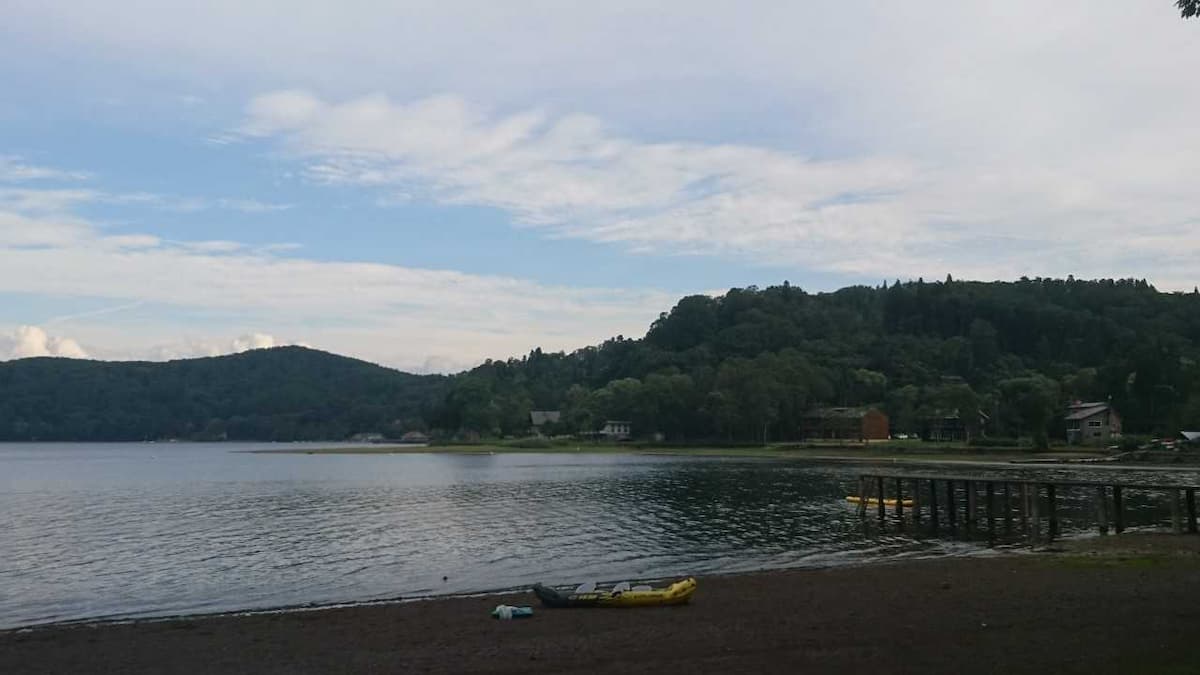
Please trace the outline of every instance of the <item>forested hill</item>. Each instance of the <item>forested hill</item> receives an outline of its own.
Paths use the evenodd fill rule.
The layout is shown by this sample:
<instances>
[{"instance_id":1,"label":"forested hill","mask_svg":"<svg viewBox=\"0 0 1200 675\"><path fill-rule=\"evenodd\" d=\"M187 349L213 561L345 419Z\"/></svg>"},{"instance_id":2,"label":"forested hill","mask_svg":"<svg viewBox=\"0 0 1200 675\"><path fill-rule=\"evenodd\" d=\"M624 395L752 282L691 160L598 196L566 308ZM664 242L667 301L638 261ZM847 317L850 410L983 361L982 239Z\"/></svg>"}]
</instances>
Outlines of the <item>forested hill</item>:
<instances>
[{"instance_id":1,"label":"forested hill","mask_svg":"<svg viewBox=\"0 0 1200 675\"><path fill-rule=\"evenodd\" d=\"M880 405L891 417L893 432L916 430L923 416L980 409L991 417L989 434L1043 439L1062 434L1061 410L1069 400L1112 400L1124 418L1127 432L1164 433L1200 426L1200 293L1160 293L1143 280L1024 279L1009 283L947 281L913 282L810 294L788 284L764 289L733 289L721 297L689 296L654 322L644 340L616 339L569 354L532 353L523 359L487 363L458 378L435 423L444 428L465 428L485 433L520 433L527 425L523 413L531 408L564 410L563 432L597 427L604 419L632 420L638 433L660 432L674 439L793 439L804 412L820 405Z\"/></svg>"},{"instance_id":2,"label":"forested hill","mask_svg":"<svg viewBox=\"0 0 1200 675\"><path fill-rule=\"evenodd\" d=\"M0 363L0 440L148 440L176 438L198 440L252 439L267 440L342 439L359 432L398 433L407 428L422 428L431 408L443 399L448 378L440 376L415 376L354 359L299 347L281 347L226 356L165 362L106 362L53 358L34 358Z\"/></svg>"},{"instance_id":3,"label":"forested hill","mask_svg":"<svg viewBox=\"0 0 1200 675\"><path fill-rule=\"evenodd\" d=\"M878 405L890 415L893 432L915 431L923 417L956 411L985 411L992 436L1044 438L1062 435L1061 411L1068 400L1112 400L1133 433L1167 433L1200 427L1200 293L1160 293L1143 280L1024 280L1008 283L916 282L811 294L789 285L732 290L720 297L688 296L653 323L644 339L617 338L570 353L546 353L535 348L526 358L492 361L456 376L418 376L296 346L229 356L162 363L116 363L59 359L28 359L0 364L0 440L341 439L360 432L395 436L414 429L441 435L513 436L529 432L529 410L563 410L559 433L594 430L607 419L631 420L639 437L658 432L673 440L787 440L797 437L804 412L821 405Z\"/></svg>"}]
</instances>

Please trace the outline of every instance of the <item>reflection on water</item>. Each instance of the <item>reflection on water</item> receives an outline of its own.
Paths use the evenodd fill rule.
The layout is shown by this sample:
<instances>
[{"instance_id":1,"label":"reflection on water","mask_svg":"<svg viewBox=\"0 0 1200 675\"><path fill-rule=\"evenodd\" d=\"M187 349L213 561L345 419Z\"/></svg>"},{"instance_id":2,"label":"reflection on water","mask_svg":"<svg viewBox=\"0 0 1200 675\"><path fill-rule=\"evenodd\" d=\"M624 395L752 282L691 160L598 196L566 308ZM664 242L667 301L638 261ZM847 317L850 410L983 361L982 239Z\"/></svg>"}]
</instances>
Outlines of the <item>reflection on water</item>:
<instances>
[{"instance_id":1,"label":"reflection on water","mask_svg":"<svg viewBox=\"0 0 1200 675\"><path fill-rule=\"evenodd\" d=\"M231 445L0 445L0 627L95 617L134 617L502 589L543 581L612 580L830 564L901 555L978 551L975 545L913 538L891 530L868 537L844 498L856 483L854 470L755 460L599 455L301 455L230 453ZM1068 508L1063 525L1074 523Z\"/></svg>"}]
</instances>

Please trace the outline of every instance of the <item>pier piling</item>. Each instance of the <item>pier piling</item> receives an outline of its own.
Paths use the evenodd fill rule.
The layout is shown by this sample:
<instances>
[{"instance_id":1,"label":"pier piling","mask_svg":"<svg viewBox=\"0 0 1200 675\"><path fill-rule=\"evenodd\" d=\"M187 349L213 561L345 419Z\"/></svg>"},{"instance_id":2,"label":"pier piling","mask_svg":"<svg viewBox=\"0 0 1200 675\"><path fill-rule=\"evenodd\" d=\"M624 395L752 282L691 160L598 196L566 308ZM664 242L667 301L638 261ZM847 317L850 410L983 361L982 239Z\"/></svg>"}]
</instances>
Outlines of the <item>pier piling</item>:
<instances>
[{"instance_id":1,"label":"pier piling","mask_svg":"<svg viewBox=\"0 0 1200 675\"><path fill-rule=\"evenodd\" d=\"M985 483L985 510L987 525L988 547L994 546L995 542L994 493L994 485L991 481Z\"/></svg>"},{"instance_id":2,"label":"pier piling","mask_svg":"<svg viewBox=\"0 0 1200 675\"><path fill-rule=\"evenodd\" d=\"M957 533L957 506L955 496L954 480L946 480L946 504L945 508L947 519L947 523L953 536Z\"/></svg>"},{"instance_id":3,"label":"pier piling","mask_svg":"<svg viewBox=\"0 0 1200 675\"><path fill-rule=\"evenodd\" d=\"M1106 536L1109 530L1108 517L1108 502L1107 491L1104 486L1098 486L1096 489L1097 496L1096 505L1098 528L1100 536Z\"/></svg>"},{"instance_id":4,"label":"pier piling","mask_svg":"<svg viewBox=\"0 0 1200 675\"><path fill-rule=\"evenodd\" d=\"M1012 532L1011 488L1010 483L1006 482L1003 485L1003 502L1004 535L1006 538L1011 536Z\"/></svg>"},{"instance_id":5,"label":"pier piling","mask_svg":"<svg viewBox=\"0 0 1200 675\"><path fill-rule=\"evenodd\" d=\"M1171 490L1167 493L1170 504L1170 508L1172 525L1172 529L1175 534L1181 534L1183 530L1180 505L1180 490Z\"/></svg>"},{"instance_id":6,"label":"pier piling","mask_svg":"<svg viewBox=\"0 0 1200 675\"><path fill-rule=\"evenodd\" d=\"M1122 533L1124 529L1123 516L1123 502L1122 487L1119 485L1113 485L1113 517L1114 531L1118 534Z\"/></svg>"},{"instance_id":7,"label":"pier piling","mask_svg":"<svg viewBox=\"0 0 1200 675\"><path fill-rule=\"evenodd\" d=\"M1020 527L1022 535L1028 535L1029 531L1029 502L1030 504L1028 484L1022 483L1019 489L1019 506Z\"/></svg>"},{"instance_id":8,"label":"pier piling","mask_svg":"<svg viewBox=\"0 0 1200 675\"><path fill-rule=\"evenodd\" d=\"M1047 541L1050 542L1054 540L1059 533L1058 529L1056 487L1055 483L1051 483L1046 486L1047 494L1048 532Z\"/></svg>"},{"instance_id":9,"label":"pier piling","mask_svg":"<svg viewBox=\"0 0 1200 675\"><path fill-rule=\"evenodd\" d=\"M1059 479L992 478L981 476L920 476L870 473L860 475L858 483L862 498L856 507L866 526L867 505L873 498L877 506L876 513L881 530L887 521L886 499L895 499L894 518L899 529L905 528L905 499L908 495L912 523L918 535L922 533L920 526L927 507L931 533L937 537L940 524L946 524L952 537L959 537L960 507L964 535L969 538L986 536L988 546L995 546L1001 526L997 521L1003 519L1003 536L1006 540L1014 531L1014 496L1021 533L1033 548L1051 542L1063 535L1059 517L1058 488L1073 488L1070 507L1079 495L1094 495L1095 522L1100 535L1124 532L1124 489L1130 489L1169 501L1172 530L1177 534L1198 532L1196 493L1200 485L1158 485L1135 482ZM887 492L889 480L895 489L890 497ZM939 509L939 497L944 495L943 507Z\"/></svg>"},{"instance_id":10,"label":"pier piling","mask_svg":"<svg viewBox=\"0 0 1200 675\"><path fill-rule=\"evenodd\" d=\"M1186 492L1187 526L1187 531L1192 534L1198 533L1197 520L1197 513L1195 493L1195 488L1188 488Z\"/></svg>"},{"instance_id":11,"label":"pier piling","mask_svg":"<svg viewBox=\"0 0 1200 675\"><path fill-rule=\"evenodd\" d=\"M1040 485L1035 483L1031 486L1030 497L1030 544L1035 547L1040 543L1041 536L1040 517L1040 495L1041 489Z\"/></svg>"},{"instance_id":12,"label":"pier piling","mask_svg":"<svg viewBox=\"0 0 1200 675\"><path fill-rule=\"evenodd\" d=\"M976 482L972 480L967 480L964 484L966 494L965 499L966 503L964 524L966 537L970 539L974 532L977 514L977 497Z\"/></svg>"},{"instance_id":13,"label":"pier piling","mask_svg":"<svg viewBox=\"0 0 1200 675\"><path fill-rule=\"evenodd\" d=\"M938 529L939 521L936 479L929 479L929 493L930 497L929 506L931 526L932 533L936 536Z\"/></svg>"},{"instance_id":14,"label":"pier piling","mask_svg":"<svg viewBox=\"0 0 1200 675\"><path fill-rule=\"evenodd\" d=\"M921 500L920 479L911 479L910 486L913 500L912 517L914 527L919 526L921 522L921 511L922 505Z\"/></svg>"},{"instance_id":15,"label":"pier piling","mask_svg":"<svg viewBox=\"0 0 1200 675\"><path fill-rule=\"evenodd\" d=\"M881 527L884 525L886 518L885 493L884 477L878 477L876 482L877 496L877 513L879 522Z\"/></svg>"}]
</instances>

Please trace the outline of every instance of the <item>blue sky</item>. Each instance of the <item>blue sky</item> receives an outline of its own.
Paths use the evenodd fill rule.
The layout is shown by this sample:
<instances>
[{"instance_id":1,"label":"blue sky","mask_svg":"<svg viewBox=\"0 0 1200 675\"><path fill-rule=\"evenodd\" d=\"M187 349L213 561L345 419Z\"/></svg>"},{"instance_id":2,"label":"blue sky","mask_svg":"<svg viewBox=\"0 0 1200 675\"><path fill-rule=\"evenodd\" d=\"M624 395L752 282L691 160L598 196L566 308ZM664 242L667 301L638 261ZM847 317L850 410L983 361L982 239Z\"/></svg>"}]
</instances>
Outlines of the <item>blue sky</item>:
<instances>
[{"instance_id":1,"label":"blue sky","mask_svg":"<svg viewBox=\"0 0 1200 675\"><path fill-rule=\"evenodd\" d=\"M1200 215L1189 179L1200 167L1199 92L1183 85L1200 64L1200 26L1181 21L1170 3L1022 2L948 8L942 3L725 3L598 4L349 1L336 3L119 1L96 3L15 0L0 29L0 358L46 355L162 360L296 342L415 371L448 371L542 347L568 350L617 334L638 335L682 294L789 281L812 291L916 276L997 279L1021 276L1146 277L1166 290L1193 287Z\"/></svg>"}]
</instances>

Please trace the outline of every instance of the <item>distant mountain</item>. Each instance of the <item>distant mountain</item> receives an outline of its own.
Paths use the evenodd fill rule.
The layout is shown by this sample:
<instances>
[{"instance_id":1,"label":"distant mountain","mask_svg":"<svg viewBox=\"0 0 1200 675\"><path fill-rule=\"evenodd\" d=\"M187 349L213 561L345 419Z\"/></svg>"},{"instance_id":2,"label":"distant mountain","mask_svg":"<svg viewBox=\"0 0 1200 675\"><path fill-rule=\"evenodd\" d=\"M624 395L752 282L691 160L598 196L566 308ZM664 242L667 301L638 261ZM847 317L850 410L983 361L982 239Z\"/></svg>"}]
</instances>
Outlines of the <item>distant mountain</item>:
<instances>
[{"instance_id":1,"label":"distant mountain","mask_svg":"<svg viewBox=\"0 0 1200 675\"><path fill-rule=\"evenodd\" d=\"M34 358L0 363L0 440L45 440L128 441L168 439L215 440L318 440L343 439L358 433L396 434L423 426L429 411L443 399L448 379L442 376L416 376L351 358L300 347L279 347L217 357L160 362L107 362L54 358Z\"/></svg>"}]
</instances>

